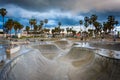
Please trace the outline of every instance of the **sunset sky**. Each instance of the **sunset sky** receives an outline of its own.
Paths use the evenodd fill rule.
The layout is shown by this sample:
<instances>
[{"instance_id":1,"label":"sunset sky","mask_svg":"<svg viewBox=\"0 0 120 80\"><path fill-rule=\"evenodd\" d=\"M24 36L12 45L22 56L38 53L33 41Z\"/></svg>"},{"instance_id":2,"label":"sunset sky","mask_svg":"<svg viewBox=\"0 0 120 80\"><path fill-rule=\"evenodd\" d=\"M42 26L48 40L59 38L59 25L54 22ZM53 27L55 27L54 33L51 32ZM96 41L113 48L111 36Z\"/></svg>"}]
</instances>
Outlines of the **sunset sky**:
<instances>
[{"instance_id":1,"label":"sunset sky","mask_svg":"<svg viewBox=\"0 0 120 80\"><path fill-rule=\"evenodd\" d=\"M63 24L61 25L71 25L69 26L79 25L79 20L84 19L84 16L88 16L88 17L92 15L92 14L96 14L98 17L98 21L106 21L108 15L114 15L117 21L118 20L120 23L120 0L0 0L0 8L6 8L6 9L8 12L5 18L6 21L9 18L13 18L13 19L18 21L22 23L24 26L28 25L29 27L29 19L33 18L37 19L37 24L41 23L40 22L40 20L48 19L49 21L47 25L50 27L56 27L59 21ZM0 15L0 26L2 26L2 20Z\"/></svg>"}]
</instances>

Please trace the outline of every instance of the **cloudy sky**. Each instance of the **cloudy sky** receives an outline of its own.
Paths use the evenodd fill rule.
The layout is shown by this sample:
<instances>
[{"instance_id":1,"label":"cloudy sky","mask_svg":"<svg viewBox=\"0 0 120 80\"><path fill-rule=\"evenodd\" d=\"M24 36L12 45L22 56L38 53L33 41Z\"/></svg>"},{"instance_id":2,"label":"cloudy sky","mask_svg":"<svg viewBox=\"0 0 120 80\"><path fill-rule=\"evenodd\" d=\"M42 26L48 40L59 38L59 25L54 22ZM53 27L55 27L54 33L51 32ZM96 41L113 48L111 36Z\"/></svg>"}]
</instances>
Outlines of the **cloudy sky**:
<instances>
[{"instance_id":1,"label":"cloudy sky","mask_svg":"<svg viewBox=\"0 0 120 80\"><path fill-rule=\"evenodd\" d=\"M99 15L98 20L100 21L104 21L106 20L108 15L114 15L117 20L119 20L120 16L120 0L0 0L0 8L6 8L8 12L6 16L6 20L9 18L14 18L12 19L17 20L26 26L27 24L29 27L29 19L34 18L38 20L37 24L39 24L40 20L49 19L48 26L53 26L51 27L57 26L57 25L59 21L63 24L61 25L71 25L71 26L75 25L79 25L79 21L80 19L84 19L84 16L88 16L88 17L92 14L96 14L98 17ZM2 20L0 15L0 27L2 24Z\"/></svg>"}]
</instances>

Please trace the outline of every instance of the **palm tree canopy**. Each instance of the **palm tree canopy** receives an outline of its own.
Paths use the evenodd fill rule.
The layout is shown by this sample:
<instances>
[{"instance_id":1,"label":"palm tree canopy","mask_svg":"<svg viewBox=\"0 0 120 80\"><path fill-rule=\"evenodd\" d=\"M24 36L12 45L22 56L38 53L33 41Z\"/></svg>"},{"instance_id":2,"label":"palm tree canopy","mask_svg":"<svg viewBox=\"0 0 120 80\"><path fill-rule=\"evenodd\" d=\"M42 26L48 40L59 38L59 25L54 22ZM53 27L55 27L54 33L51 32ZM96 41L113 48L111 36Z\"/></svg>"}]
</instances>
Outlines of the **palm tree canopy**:
<instances>
[{"instance_id":1,"label":"palm tree canopy","mask_svg":"<svg viewBox=\"0 0 120 80\"><path fill-rule=\"evenodd\" d=\"M97 15L93 14L92 14L90 18L92 22L95 22L97 19L98 18Z\"/></svg>"},{"instance_id":2,"label":"palm tree canopy","mask_svg":"<svg viewBox=\"0 0 120 80\"><path fill-rule=\"evenodd\" d=\"M48 19L45 19L44 22L46 25L48 23Z\"/></svg>"},{"instance_id":3,"label":"palm tree canopy","mask_svg":"<svg viewBox=\"0 0 120 80\"><path fill-rule=\"evenodd\" d=\"M0 14L4 17L7 13L7 12L5 8L1 8L0 10Z\"/></svg>"},{"instance_id":4,"label":"palm tree canopy","mask_svg":"<svg viewBox=\"0 0 120 80\"><path fill-rule=\"evenodd\" d=\"M26 26L26 30L27 32L31 29L30 28L29 26Z\"/></svg>"},{"instance_id":5,"label":"palm tree canopy","mask_svg":"<svg viewBox=\"0 0 120 80\"><path fill-rule=\"evenodd\" d=\"M58 22L59 27L63 24L60 22Z\"/></svg>"},{"instance_id":6,"label":"palm tree canopy","mask_svg":"<svg viewBox=\"0 0 120 80\"><path fill-rule=\"evenodd\" d=\"M14 25L14 21L12 19L8 19L8 20L5 24L6 28L9 30L11 30L12 29Z\"/></svg>"},{"instance_id":7,"label":"palm tree canopy","mask_svg":"<svg viewBox=\"0 0 120 80\"><path fill-rule=\"evenodd\" d=\"M81 20L79 20L79 24L82 25L83 23L83 21Z\"/></svg>"},{"instance_id":8,"label":"palm tree canopy","mask_svg":"<svg viewBox=\"0 0 120 80\"><path fill-rule=\"evenodd\" d=\"M40 22L41 27L42 26L44 25L44 21L42 19Z\"/></svg>"},{"instance_id":9,"label":"palm tree canopy","mask_svg":"<svg viewBox=\"0 0 120 80\"><path fill-rule=\"evenodd\" d=\"M29 23L31 26L36 24L36 22L37 24L36 19L31 19L30 18Z\"/></svg>"},{"instance_id":10,"label":"palm tree canopy","mask_svg":"<svg viewBox=\"0 0 120 80\"><path fill-rule=\"evenodd\" d=\"M90 18L89 21L88 21L90 25L92 24L92 20Z\"/></svg>"},{"instance_id":11,"label":"palm tree canopy","mask_svg":"<svg viewBox=\"0 0 120 80\"><path fill-rule=\"evenodd\" d=\"M88 22L85 22L84 25L86 28L90 25L89 24Z\"/></svg>"},{"instance_id":12,"label":"palm tree canopy","mask_svg":"<svg viewBox=\"0 0 120 80\"><path fill-rule=\"evenodd\" d=\"M88 22L89 21L89 17L86 16L84 19L85 22Z\"/></svg>"},{"instance_id":13,"label":"palm tree canopy","mask_svg":"<svg viewBox=\"0 0 120 80\"><path fill-rule=\"evenodd\" d=\"M36 25L34 25L34 31L37 31L38 30L38 26Z\"/></svg>"},{"instance_id":14,"label":"palm tree canopy","mask_svg":"<svg viewBox=\"0 0 120 80\"><path fill-rule=\"evenodd\" d=\"M18 21L14 21L14 30L17 31L20 24Z\"/></svg>"}]
</instances>

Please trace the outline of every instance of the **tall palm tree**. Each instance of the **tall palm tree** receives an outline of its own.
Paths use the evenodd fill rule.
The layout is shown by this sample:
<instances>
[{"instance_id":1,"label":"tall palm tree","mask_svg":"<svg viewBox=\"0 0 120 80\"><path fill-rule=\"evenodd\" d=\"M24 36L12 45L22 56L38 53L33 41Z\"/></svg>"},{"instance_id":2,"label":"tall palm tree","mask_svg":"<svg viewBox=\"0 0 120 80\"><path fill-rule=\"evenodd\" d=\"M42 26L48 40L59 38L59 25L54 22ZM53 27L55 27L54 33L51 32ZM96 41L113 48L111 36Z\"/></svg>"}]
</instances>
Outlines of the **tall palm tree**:
<instances>
[{"instance_id":1,"label":"tall palm tree","mask_svg":"<svg viewBox=\"0 0 120 80\"><path fill-rule=\"evenodd\" d=\"M31 18L29 21L29 23L31 26L31 31L32 29L33 22Z\"/></svg>"},{"instance_id":2,"label":"tall palm tree","mask_svg":"<svg viewBox=\"0 0 120 80\"><path fill-rule=\"evenodd\" d=\"M92 14L90 18L91 22L91 24L95 27L94 23L96 22L98 18L96 14ZM92 28L93 32L93 37L95 37L94 34L95 36L94 30Z\"/></svg>"},{"instance_id":3,"label":"tall palm tree","mask_svg":"<svg viewBox=\"0 0 120 80\"><path fill-rule=\"evenodd\" d=\"M29 26L26 26L27 35L28 35L30 28Z\"/></svg>"},{"instance_id":4,"label":"tall palm tree","mask_svg":"<svg viewBox=\"0 0 120 80\"><path fill-rule=\"evenodd\" d=\"M112 15L108 16L107 20L108 19L107 23L109 24L108 29L109 27L109 32L111 32L111 31L114 27L115 24L118 24L118 21L116 21L114 16L113 17Z\"/></svg>"},{"instance_id":5,"label":"tall palm tree","mask_svg":"<svg viewBox=\"0 0 120 80\"><path fill-rule=\"evenodd\" d=\"M98 21L94 22L95 30L98 35L98 31L99 33L101 31L101 27L102 27L100 22L96 22Z\"/></svg>"},{"instance_id":6,"label":"tall palm tree","mask_svg":"<svg viewBox=\"0 0 120 80\"><path fill-rule=\"evenodd\" d=\"M106 34L107 32L108 26L109 26L107 22L103 22L103 30Z\"/></svg>"},{"instance_id":7,"label":"tall palm tree","mask_svg":"<svg viewBox=\"0 0 120 80\"><path fill-rule=\"evenodd\" d=\"M83 24L83 21L81 20L79 20L80 28L80 33L82 33L82 29L81 28Z\"/></svg>"},{"instance_id":8,"label":"tall palm tree","mask_svg":"<svg viewBox=\"0 0 120 80\"><path fill-rule=\"evenodd\" d=\"M29 23L31 25L31 29L32 31L32 27L36 24L36 19L31 19L30 18Z\"/></svg>"},{"instance_id":9,"label":"tall palm tree","mask_svg":"<svg viewBox=\"0 0 120 80\"><path fill-rule=\"evenodd\" d=\"M88 22L90 26L91 29L92 22L91 17Z\"/></svg>"},{"instance_id":10,"label":"tall palm tree","mask_svg":"<svg viewBox=\"0 0 120 80\"><path fill-rule=\"evenodd\" d=\"M31 26L31 33L33 33L32 26L33 28L35 24L36 26L36 19L31 19L30 18L29 23Z\"/></svg>"},{"instance_id":11,"label":"tall palm tree","mask_svg":"<svg viewBox=\"0 0 120 80\"><path fill-rule=\"evenodd\" d=\"M93 14L92 13L90 20L91 18L92 23L96 22L97 18L98 18L97 15Z\"/></svg>"},{"instance_id":12,"label":"tall palm tree","mask_svg":"<svg viewBox=\"0 0 120 80\"><path fill-rule=\"evenodd\" d=\"M59 27L63 24L61 22L58 22L58 27Z\"/></svg>"},{"instance_id":13,"label":"tall palm tree","mask_svg":"<svg viewBox=\"0 0 120 80\"><path fill-rule=\"evenodd\" d=\"M36 36L38 29L38 25L34 25L34 33Z\"/></svg>"},{"instance_id":14,"label":"tall palm tree","mask_svg":"<svg viewBox=\"0 0 120 80\"><path fill-rule=\"evenodd\" d=\"M84 23L85 28L86 28L89 26L89 17L86 16L84 19L85 22ZM85 30L86 30L87 29L85 29Z\"/></svg>"},{"instance_id":15,"label":"tall palm tree","mask_svg":"<svg viewBox=\"0 0 120 80\"><path fill-rule=\"evenodd\" d=\"M55 37L55 29L52 29L51 31L52 33L52 37Z\"/></svg>"},{"instance_id":16,"label":"tall palm tree","mask_svg":"<svg viewBox=\"0 0 120 80\"><path fill-rule=\"evenodd\" d=\"M14 25L14 21L11 19L7 19L9 20L5 23L6 27L10 32L10 37L11 35L11 31Z\"/></svg>"},{"instance_id":17,"label":"tall palm tree","mask_svg":"<svg viewBox=\"0 0 120 80\"><path fill-rule=\"evenodd\" d=\"M3 23L3 34L5 30L4 25L4 18L7 13L6 9L5 8L1 8L0 11L1 17L2 15Z\"/></svg>"},{"instance_id":18,"label":"tall palm tree","mask_svg":"<svg viewBox=\"0 0 120 80\"><path fill-rule=\"evenodd\" d=\"M66 28L67 35L68 37L69 27Z\"/></svg>"},{"instance_id":19,"label":"tall palm tree","mask_svg":"<svg viewBox=\"0 0 120 80\"><path fill-rule=\"evenodd\" d=\"M20 23L18 21L14 21L14 25L15 35L17 35L18 28Z\"/></svg>"},{"instance_id":20,"label":"tall palm tree","mask_svg":"<svg viewBox=\"0 0 120 80\"><path fill-rule=\"evenodd\" d=\"M45 26L48 22L48 19L46 19L44 20Z\"/></svg>"},{"instance_id":21,"label":"tall palm tree","mask_svg":"<svg viewBox=\"0 0 120 80\"><path fill-rule=\"evenodd\" d=\"M41 19L40 24L43 28L44 23L43 19L42 21Z\"/></svg>"},{"instance_id":22,"label":"tall palm tree","mask_svg":"<svg viewBox=\"0 0 120 80\"><path fill-rule=\"evenodd\" d=\"M62 28L60 28L62 24L61 22L58 22L58 27L59 31L58 31L60 35L61 29Z\"/></svg>"},{"instance_id":23,"label":"tall palm tree","mask_svg":"<svg viewBox=\"0 0 120 80\"><path fill-rule=\"evenodd\" d=\"M7 13L6 9L5 8L1 8L0 11L1 17L2 15L3 23L3 28L2 26L3 32L3 37L4 35L4 31L5 33L7 29L4 27L4 18ZM1 62L4 62L4 56L3 59Z\"/></svg>"}]
</instances>

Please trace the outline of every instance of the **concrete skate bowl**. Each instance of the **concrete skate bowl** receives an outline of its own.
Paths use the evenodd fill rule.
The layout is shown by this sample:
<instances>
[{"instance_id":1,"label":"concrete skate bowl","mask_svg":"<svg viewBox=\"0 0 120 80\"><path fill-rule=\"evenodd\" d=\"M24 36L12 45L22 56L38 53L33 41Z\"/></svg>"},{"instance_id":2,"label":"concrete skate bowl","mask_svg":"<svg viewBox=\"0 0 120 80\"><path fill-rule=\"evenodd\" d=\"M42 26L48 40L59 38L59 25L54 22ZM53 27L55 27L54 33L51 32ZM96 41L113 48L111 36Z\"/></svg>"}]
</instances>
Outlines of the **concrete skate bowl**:
<instances>
[{"instance_id":1,"label":"concrete skate bowl","mask_svg":"<svg viewBox=\"0 0 120 80\"><path fill-rule=\"evenodd\" d=\"M96 52L94 61L90 63L91 64L85 66L81 68L79 68L74 71L69 75L73 76L71 80L76 80L74 79L79 80L120 80L120 75L119 77L120 73L120 66L119 68L120 64L120 59L111 58L100 54L98 52L97 54Z\"/></svg>"},{"instance_id":2,"label":"concrete skate bowl","mask_svg":"<svg viewBox=\"0 0 120 80\"><path fill-rule=\"evenodd\" d=\"M96 43L90 43L89 45L93 47L102 48L107 49L120 51L120 43L116 42L98 42Z\"/></svg>"},{"instance_id":3,"label":"concrete skate bowl","mask_svg":"<svg viewBox=\"0 0 120 80\"><path fill-rule=\"evenodd\" d=\"M43 56L49 59L53 59L61 53L64 52L60 49L58 49L60 48L53 44L42 44L40 45L33 46L33 48L37 49L41 52Z\"/></svg>"},{"instance_id":4,"label":"concrete skate bowl","mask_svg":"<svg viewBox=\"0 0 120 80\"><path fill-rule=\"evenodd\" d=\"M44 57L42 52L40 50L36 49L31 49L25 54L20 56L16 58L6 65L5 66L2 70L0 74L0 80L120 80L120 76L119 78L120 72L120 61L119 59L111 58L110 56L110 58L99 53L103 53L103 50L95 49L94 50L87 48L82 48L74 46L74 47L71 48L69 52L62 56L57 59L49 60L48 58ZM109 53L109 51L104 51L105 53Z\"/></svg>"},{"instance_id":5,"label":"concrete skate bowl","mask_svg":"<svg viewBox=\"0 0 120 80\"><path fill-rule=\"evenodd\" d=\"M57 65L53 62L51 62L43 56L42 55L39 50L36 50L32 49L30 50L26 53L23 55L19 55L21 56L17 57L10 62L6 65L4 67L0 73L0 80L53 80L51 76L54 74L51 74L52 71L55 72L54 70L56 70L58 66L55 66ZM56 67L55 69L53 68Z\"/></svg>"},{"instance_id":6,"label":"concrete skate bowl","mask_svg":"<svg viewBox=\"0 0 120 80\"><path fill-rule=\"evenodd\" d=\"M70 48L72 44L70 41L66 40L60 40L53 42L60 47L60 48L64 50Z\"/></svg>"},{"instance_id":7,"label":"concrete skate bowl","mask_svg":"<svg viewBox=\"0 0 120 80\"><path fill-rule=\"evenodd\" d=\"M62 57L61 58L62 60L71 62L74 67L79 67L83 65L87 65L88 63L92 62L95 56L95 55L92 49L80 47L75 46L73 47L72 47L68 53Z\"/></svg>"}]
</instances>

